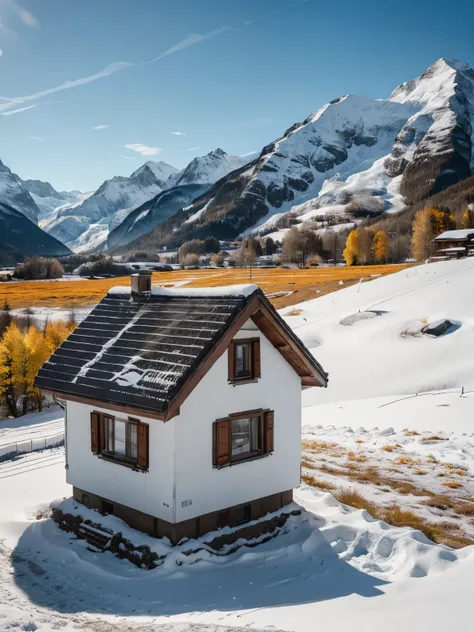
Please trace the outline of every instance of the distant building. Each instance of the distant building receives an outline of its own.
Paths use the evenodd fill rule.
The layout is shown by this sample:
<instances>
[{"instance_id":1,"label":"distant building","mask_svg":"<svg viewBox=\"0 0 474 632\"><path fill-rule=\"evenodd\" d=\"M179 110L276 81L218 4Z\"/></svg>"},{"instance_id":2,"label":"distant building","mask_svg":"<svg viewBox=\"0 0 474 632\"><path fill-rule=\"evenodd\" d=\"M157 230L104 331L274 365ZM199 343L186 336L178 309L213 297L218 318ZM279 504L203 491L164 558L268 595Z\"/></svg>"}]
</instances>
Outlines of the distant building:
<instances>
[{"instance_id":1,"label":"distant building","mask_svg":"<svg viewBox=\"0 0 474 632\"><path fill-rule=\"evenodd\" d=\"M442 256L450 258L457 258L474 255L474 229L462 229L458 230L452 230L446 231L439 235L434 239L437 249L436 256Z\"/></svg>"}]
</instances>

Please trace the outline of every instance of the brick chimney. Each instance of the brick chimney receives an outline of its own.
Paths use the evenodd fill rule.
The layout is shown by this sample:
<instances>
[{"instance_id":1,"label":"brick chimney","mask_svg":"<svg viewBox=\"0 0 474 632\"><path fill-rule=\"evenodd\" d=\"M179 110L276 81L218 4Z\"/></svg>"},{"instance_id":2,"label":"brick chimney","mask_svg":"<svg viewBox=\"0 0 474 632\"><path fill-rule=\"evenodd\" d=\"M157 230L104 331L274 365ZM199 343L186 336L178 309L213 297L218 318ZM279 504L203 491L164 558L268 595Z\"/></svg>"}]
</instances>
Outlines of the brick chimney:
<instances>
[{"instance_id":1,"label":"brick chimney","mask_svg":"<svg viewBox=\"0 0 474 632\"><path fill-rule=\"evenodd\" d=\"M151 292L151 285L152 273L147 271L141 271L131 275L131 289L132 295L139 295L143 294L147 292Z\"/></svg>"}]
</instances>

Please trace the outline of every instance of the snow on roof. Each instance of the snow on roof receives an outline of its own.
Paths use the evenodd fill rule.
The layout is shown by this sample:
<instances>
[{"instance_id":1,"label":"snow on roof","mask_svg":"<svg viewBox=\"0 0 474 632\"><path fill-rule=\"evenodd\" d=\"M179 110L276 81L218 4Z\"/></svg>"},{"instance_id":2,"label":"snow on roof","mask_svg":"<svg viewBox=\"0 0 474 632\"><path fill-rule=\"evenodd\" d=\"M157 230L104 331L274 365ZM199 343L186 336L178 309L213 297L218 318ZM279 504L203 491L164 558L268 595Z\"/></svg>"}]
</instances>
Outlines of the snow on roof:
<instances>
[{"instance_id":1,"label":"snow on roof","mask_svg":"<svg viewBox=\"0 0 474 632\"><path fill-rule=\"evenodd\" d=\"M234 285L218 287L190 288L166 288L158 285L152 286L151 293L152 296L182 297L211 297L215 298L224 297L248 297L260 288L254 284L244 284L242 285ZM117 286L109 289L108 295L131 295L131 286Z\"/></svg>"},{"instance_id":2,"label":"snow on roof","mask_svg":"<svg viewBox=\"0 0 474 632\"><path fill-rule=\"evenodd\" d=\"M452 247L441 249L437 252L439 253L460 252L465 252L465 247L461 247L463 246L459 247Z\"/></svg>"},{"instance_id":3,"label":"snow on roof","mask_svg":"<svg viewBox=\"0 0 474 632\"><path fill-rule=\"evenodd\" d=\"M449 240L463 240L468 239L469 236L474 236L474 229L460 229L458 230L452 230L446 231L436 237L434 241Z\"/></svg>"}]
</instances>

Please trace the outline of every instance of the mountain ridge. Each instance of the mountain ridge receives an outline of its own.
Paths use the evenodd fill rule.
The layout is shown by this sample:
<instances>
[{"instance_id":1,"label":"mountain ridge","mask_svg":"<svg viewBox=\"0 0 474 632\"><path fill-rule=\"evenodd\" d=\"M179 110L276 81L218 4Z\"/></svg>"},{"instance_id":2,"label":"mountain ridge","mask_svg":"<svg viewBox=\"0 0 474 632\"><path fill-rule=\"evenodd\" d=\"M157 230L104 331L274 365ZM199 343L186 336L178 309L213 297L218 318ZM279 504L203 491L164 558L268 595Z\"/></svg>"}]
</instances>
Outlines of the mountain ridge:
<instances>
[{"instance_id":1,"label":"mountain ridge","mask_svg":"<svg viewBox=\"0 0 474 632\"><path fill-rule=\"evenodd\" d=\"M473 156L474 138L474 70L464 62L441 58L418 77L398 86L387 99L371 99L354 95L344 95L324 105L300 123L295 123L279 138L265 146L259 156L246 167L223 178L220 183L156 229L153 236L130 244L139 248L145 242L150 246L177 245L192 234L196 237L211 234L222 239L230 239L253 232L270 232L280 217L291 211L305 221L329 212L336 213L353 222L355 217L349 213L350 203L364 196L381 211L397 211L418 198L422 199L468 177L474 170Z\"/></svg>"}]
</instances>

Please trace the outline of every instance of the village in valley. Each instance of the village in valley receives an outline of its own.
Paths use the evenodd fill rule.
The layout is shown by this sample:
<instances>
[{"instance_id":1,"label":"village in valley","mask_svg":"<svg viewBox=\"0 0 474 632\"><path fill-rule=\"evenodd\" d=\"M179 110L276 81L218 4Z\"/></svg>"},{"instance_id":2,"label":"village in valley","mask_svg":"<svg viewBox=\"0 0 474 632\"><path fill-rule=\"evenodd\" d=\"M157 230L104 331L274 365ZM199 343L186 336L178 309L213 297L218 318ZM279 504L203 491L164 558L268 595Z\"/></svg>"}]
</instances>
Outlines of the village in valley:
<instances>
[{"instance_id":1,"label":"village in valley","mask_svg":"<svg viewBox=\"0 0 474 632\"><path fill-rule=\"evenodd\" d=\"M440 42L472 60L467 6L455 40L442 39L445 19L432 22L435 44L423 34L416 53L382 52L374 40L373 7L318 7L311 1L262 0L261 8L246 0L234 7L181 0L174 6L86 1L80 9L52 0L50 7L0 0L0 63L6 69L4 93L27 95L0 97L3 136L0 181L0 632L244 632L307 632L321 628L336 632L471 631L474 612L471 596L474 571L474 293L474 71L469 63L441 55ZM399 36L395 20L419 9L402 2L387 25L379 6L374 24L388 36ZM321 50L332 50L330 60L314 56L314 24ZM354 53L332 51L340 35ZM359 83L365 96L349 93Z\"/></svg>"}]
</instances>

